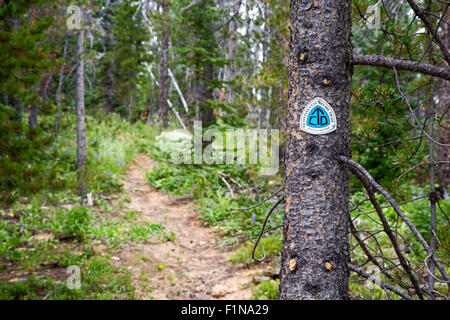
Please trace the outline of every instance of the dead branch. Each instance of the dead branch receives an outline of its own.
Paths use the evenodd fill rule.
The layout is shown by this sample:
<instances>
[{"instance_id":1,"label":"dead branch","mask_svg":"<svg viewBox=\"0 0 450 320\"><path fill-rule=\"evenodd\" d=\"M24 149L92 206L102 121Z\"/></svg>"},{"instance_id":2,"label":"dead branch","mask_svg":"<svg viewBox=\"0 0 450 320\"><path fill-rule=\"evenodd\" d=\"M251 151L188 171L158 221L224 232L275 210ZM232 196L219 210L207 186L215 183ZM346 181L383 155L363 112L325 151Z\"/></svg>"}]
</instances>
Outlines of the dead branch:
<instances>
[{"instance_id":1,"label":"dead branch","mask_svg":"<svg viewBox=\"0 0 450 320\"><path fill-rule=\"evenodd\" d=\"M233 210L239 210L237 211L244 210L249 210L257 207L263 203L273 198L274 197L284 189L284 183L277 191L265 199L252 206L244 208L229 208Z\"/></svg>"},{"instance_id":2,"label":"dead branch","mask_svg":"<svg viewBox=\"0 0 450 320\"><path fill-rule=\"evenodd\" d=\"M239 188L243 188L241 184L240 184L235 180L232 178L230 174L226 174L221 171L217 172L224 177L229 179L232 183L236 184Z\"/></svg>"},{"instance_id":3,"label":"dead branch","mask_svg":"<svg viewBox=\"0 0 450 320\"><path fill-rule=\"evenodd\" d=\"M407 0L408 3L413 10L415 14L419 17L424 24L429 33L433 36L432 37L439 47L446 61L450 64L450 54L448 50L445 45L444 41L442 39L437 33L437 31L433 26L431 22L428 18L427 16L424 8L420 8L414 0ZM439 25L442 18L438 21L438 25ZM443 17L444 15L445 17L445 11L444 13Z\"/></svg>"},{"instance_id":4,"label":"dead branch","mask_svg":"<svg viewBox=\"0 0 450 320\"><path fill-rule=\"evenodd\" d=\"M260 262L264 260L265 258L265 252L263 247L262 246L263 252L263 257L260 259L256 258L255 256L255 252L259 242L261 238L265 231L265 227L270 218L270 217L273 212L278 206L280 203L284 201L284 197L282 197L276 202L270 210L265 219L262 226L261 231L255 243L254 247L252 251L252 259L253 259Z\"/></svg>"},{"instance_id":5,"label":"dead branch","mask_svg":"<svg viewBox=\"0 0 450 320\"><path fill-rule=\"evenodd\" d=\"M224 177L220 177L221 179L227 187L228 188L230 192L231 198L235 198L233 191L230 185L226 180Z\"/></svg>"},{"instance_id":6,"label":"dead branch","mask_svg":"<svg viewBox=\"0 0 450 320\"><path fill-rule=\"evenodd\" d=\"M397 294L407 300L414 300L414 299L404 292L396 287L388 284L380 280L375 278L371 275L362 269L350 263L349 262L348 266L350 270L369 280L373 282L380 287L391 291Z\"/></svg>"},{"instance_id":7,"label":"dead branch","mask_svg":"<svg viewBox=\"0 0 450 320\"><path fill-rule=\"evenodd\" d=\"M441 264L437 259L435 255L432 251L428 244L412 222L409 219L406 215L399 207L396 201L391 197L389 193L385 191L383 187L377 183L364 167L363 167L358 163L346 157L342 156L338 156L338 159L342 162L347 164L354 173L358 172L360 177L361 177L373 188L381 194L391 205L395 212L399 215L409 228L415 237L417 238L433 261L443 277L444 277L446 283L450 283L450 279L446 271Z\"/></svg>"},{"instance_id":8,"label":"dead branch","mask_svg":"<svg viewBox=\"0 0 450 320\"><path fill-rule=\"evenodd\" d=\"M383 270L383 268L378 262L372 255L369 251L364 242L360 238L351 218L349 216L349 220L350 228L351 232L366 255L369 260L370 261L376 265L388 278L392 279L392 277L388 274L386 274Z\"/></svg>"},{"instance_id":9,"label":"dead branch","mask_svg":"<svg viewBox=\"0 0 450 320\"><path fill-rule=\"evenodd\" d=\"M393 69L394 67L398 70L405 70L409 71L418 72L429 75L448 80L450 80L450 68L445 68L439 67L432 65L409 60L397 59L379 55L364 55L353 53L353 65L362 65L383 67Z\"/></svg>"},{"instance_id":10,"label":"dead branch","mask_svg":"<svg viewBox=\"0 0 450 320\"><path fill-rule=\"evenodd\" d=\"M375 194L372 190L370 183L367 178L363 175L358 170L350 170L360 179L364 186L368 194L369 198L377 213L383 226L384 230L391 242L401 265L406 272L414 288L420 299L424 300L423 299L422 291L419 284L416 279L410 266L407 260L404 256L399 247L397 240L392 231L385 216L384 215L381 207L376 198Z\"/></svg>"}]
</instances>

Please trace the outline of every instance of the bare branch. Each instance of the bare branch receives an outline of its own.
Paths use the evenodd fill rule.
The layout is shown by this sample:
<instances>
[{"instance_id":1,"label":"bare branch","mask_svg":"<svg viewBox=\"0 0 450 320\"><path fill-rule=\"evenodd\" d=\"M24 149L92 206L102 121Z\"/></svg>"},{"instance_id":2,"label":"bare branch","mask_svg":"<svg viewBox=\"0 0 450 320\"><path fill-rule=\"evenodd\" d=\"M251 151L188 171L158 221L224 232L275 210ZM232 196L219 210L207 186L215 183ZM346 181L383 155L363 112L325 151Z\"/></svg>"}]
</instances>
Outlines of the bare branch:
<instances>
[{"instance_id":1,"label":"bare branch","mask_svg":"<svg viewBox=\"0 0 450 320\"><path fill-rule=\"evenodd\" d=\"M194 1L185 7L184 6L181 10L180 8L179 14L183 13L183 12L188 10L197 5L201 3L204 0L196 0Z\"/></svg>"},{"instance_id":2,"label":"bare branch","mask_svg":"<svg viewBox=\"0 0 450 320\"><path fill-rule=\"evenodd\" d=\"M243 1L239 0L239 2L235 11L229 18L229 19L222 24L218 26L213 29L213 32L217 31L221 29L225 26L229 24L232 20L236 18L236 17L239 13L240 8L241 4L241 2Z\"/></svg>"},{"instance_id":3,"label":"bare branch","mask_svg":"<svg viewBox=\"0 0 450 320\"><path fill-rule=\"evenodd\" d=\"M220 177L221 179L228 188L231 196L231 198L235 198L234 193L230 185L226 180L224 177Z\"/></svg>"},{"instance_id":4,"label":"bare branch","mask_svg":"<svg viewBox=\"0 0 450 320\"><path fill-rule=\"evenodd\" d=\"M446 68L438 67L433 65L421 63L414 61L392 58L380 55L364 55L353 53L353 65L363 65L384 67L392 69L395 67L398 70L405 70L409 71L418 72L448 80L450 80L450 68Z\"/></svg>"},{"instance_id":5,"label":"bare branch","mask_svg":"<svg viewBox=\"0 0 450 320\"><path fill-rule=\"evenodd\" d=\"M400 87L400 83L399 83L397 71L395 65L393 68L395 76L397 87L399 92L402 96L403 101L405 102L412 116L417 124L417 128L418 126L422 132L422 134L426 136L429 141L440 146L449 147L450 147L450 145L448 144L443 144L437 141L431 137L430 136L424 129L421 125L419 120L417 118L411 106L403 92Z\"/></svg>"},{"instance_id":6,"label":"bare branch","mask_svg":"<svg viewBox=\"0 0 450 320\"><path fill-rule=\"evenodd\" d=\"M423 299L422 291L419 284L416 279L409 264L408 264L407 260L401 251L398 242L391 229L386 218L383 213L382 209L376 198L375 194L372 189L370 182L367 177L363 175L360 171L356 170L351 171L360 179L367 191L369 198L375 209L378 215L383 226L384 230L391 242L401 265L408 275L413 286L420 299Z\"/></svg>"},{"instance_id":7,"label":"bare branch","mask_svg":"<svg viewBox=\"0 0 450 320\"><path fill-rule=\"evenodd\" d=\"M399 215L409 228L413 234L419 241L430 256L432 260L444 278L446 282L450 284L450 279L446 271L437 259L435 255L431 250L428 244L412 222L409 219L406 215L399 207L397 203L383 187L376 182L367 170L358 163L354 161L343 156L338 156L338 159L342 162L347 164L354 173L358 172L360 177L362 177L377 191L390 203L395 212Z\"/></svg>"},{"instance_id":8,"label":"bare branch","mask_svg":"<svg viewBox=\"0 0 450 320\"><path fill-rule=\"evenodd\" d=\"M357 241L359 245L366 255L370 261L376 265L382 272L383 270L383 268L382 267L369 251L367 247L364 242L365 241L362 241L358 234L358 232L355 227L352 220L349 215L349 220L350 228L351 232ZM388 277L390 278L392 277L388 274L384 274Z\"/></svg>"},{"instance_id":9,"label":"bare branch","mask_svg":"<svg viewBox=\"0 0 450 320\"><path fill-rule=\"evenodd\" d=\"M410 6L418 17L421 19L425 26L432 36L434 40L438 45L446 61L450 64L450 54L443 41L439 35L438 36L437 32L430 21L427 16L424 8L420 8L414 0L407 0Z\"/></svg>"},{"instance_id":10,"label":"bare branch","mask_svg":"<svg viewBox=\"0 0 450 320\"><path fill-rule=\"evenodd\" d=\"M437 165L446 164L450 163L450 161L436 161L432 163L425 162L427 163L420 163L415 165L411 168L409 169L398 177L397 180L398 181L404 176L406 175L413 170L420 166L429 165L429 166L433 166ZM430 145L432 145L431 143Z\"/></svg>"},{"instance_id":11,"label":"bare branch","mask_svg":"<svg viewBox=\"0 0 450 320\"><path fill-rule=\"evenodd\" d=\"M255 243L254 247L252 251L252 259L256 260L257 261L263 261L265 258L265 254L263 246L263 257L260 259L256 258L255 256L255 252L259 242L262 236L265 232L265 227L269 219L274 210L277 208L280 203L284 201L284 197L282 197L276 202L267 215L264 221L262 226L261 231Z\"/></svg>"},{"instance_id":12,"label":"bare branch","mask_svg":"<svg viewBox=\"0 0 450 320\"><path fill-rule=\"evenodd\" d=\"M371 148L376 147L383 147L392 144L404 142L414 140L420 139L425 136L424 135L418 136L410 138L400 139L393 141L388 142L386 143L374 145L368 145L367 147Z\"/></svg>"},{"instance_id":13,"label":"bare branch","mask_svg":"<svg viewBox=\"0 0 450 320\"><path fill-rule=\"evenodd\" d=\"M362 269L354 265L349 263L348 266L350 270L371 281L378 285L380 287L391 291L397 294L407 300L414 300L414 299L396 287L388 284L380 280L373 277L373 276Z\"/></svg>"},{"instance_id":14,"label":"bare branch","mask_svg":"<svg viewBox=\"0 0 450 320\"><path fill-rule=\"evenodd\" d=\"M279 193L284 189L284 183L277 191L268 197L256 204L252 206L244 208L231 208L229 209L241 211L242 210L249 210L257 207L263 203L269 200L275 196Z\"/></svg>"}]
</instances>

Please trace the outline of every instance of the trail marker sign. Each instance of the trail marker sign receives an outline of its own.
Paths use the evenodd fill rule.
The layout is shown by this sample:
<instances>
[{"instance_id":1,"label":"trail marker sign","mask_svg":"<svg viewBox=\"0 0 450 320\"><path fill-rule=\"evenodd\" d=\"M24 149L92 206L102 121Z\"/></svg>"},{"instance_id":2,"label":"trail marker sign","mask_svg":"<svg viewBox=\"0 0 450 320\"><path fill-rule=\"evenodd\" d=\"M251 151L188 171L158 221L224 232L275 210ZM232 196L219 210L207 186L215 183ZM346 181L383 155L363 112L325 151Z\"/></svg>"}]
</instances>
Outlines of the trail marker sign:
<instances>
[{"instance_id":1,"label":"trail marker sign","mask_svg":"<svg viewBox=\"0 0 450 320\"><path fill-rule=\"evenodd\" d=\"M301 115L300 122L300 129L308 133L316 135L325 134L329 133L336 130L337 126L336 117L334 111L330 105L323 99L319 98L313 98L305 107Z\"/></svg>"}]
</instances>

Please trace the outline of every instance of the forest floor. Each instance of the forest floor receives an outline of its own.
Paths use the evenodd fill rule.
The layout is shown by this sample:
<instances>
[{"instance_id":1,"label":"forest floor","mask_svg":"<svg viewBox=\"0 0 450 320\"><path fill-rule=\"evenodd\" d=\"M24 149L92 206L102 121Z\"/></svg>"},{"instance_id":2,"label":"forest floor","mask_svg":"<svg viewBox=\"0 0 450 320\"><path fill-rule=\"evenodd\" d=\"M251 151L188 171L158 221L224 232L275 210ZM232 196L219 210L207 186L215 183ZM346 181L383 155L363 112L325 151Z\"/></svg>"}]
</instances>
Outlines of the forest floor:
<instances>
[{"instance_id":1,"label":"forest floor","mask_svg":"<svg viewBox=\"0 0 450 320\"><path fill-rule=\"evenodd\" d=\"M250 266L243 264L234 264L230 263L230 256L236 251L232 249L218 249L219 235L210 227L205 227L203 222L197 218L195 206L186 199L165 194L150 189L147 185L145 179L145 172L158 165L147 156L139 155L129 168L123 181L124 189L129 196L128 210L134 210L140 212L137 219L143 222L160 223L176 235L174 240L155 243L142 242L125 244L111 259L116 264L126 268L132 273L132 281L137 288L138 298L143 299L250 299L257 274L270 274L274 272L273 265L266 263Z\"/></svg>"}]
</instances>

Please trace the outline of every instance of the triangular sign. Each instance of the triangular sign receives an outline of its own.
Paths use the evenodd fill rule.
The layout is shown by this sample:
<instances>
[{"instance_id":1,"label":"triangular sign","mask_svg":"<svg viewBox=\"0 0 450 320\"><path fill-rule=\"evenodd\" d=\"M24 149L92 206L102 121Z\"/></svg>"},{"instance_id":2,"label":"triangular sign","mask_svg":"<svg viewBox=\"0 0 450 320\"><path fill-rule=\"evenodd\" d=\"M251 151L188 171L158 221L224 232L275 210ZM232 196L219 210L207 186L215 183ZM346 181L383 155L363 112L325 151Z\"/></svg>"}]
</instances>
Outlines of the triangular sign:
<instances>
[{"instance_id":1,"label":"triangular sign","mask_svg":"<svg viewBox=\"0 0 450 320\"><path fill-rule=\"evenodd\" d=\"M308 133L317 135L322 134L326 134L336 130L337 126L336 117L334 111L330 105L324 100L320 98L315 98L308 103L303 110L301 115L300 124L300 129Z\"/></svg>"}]
</instances>

